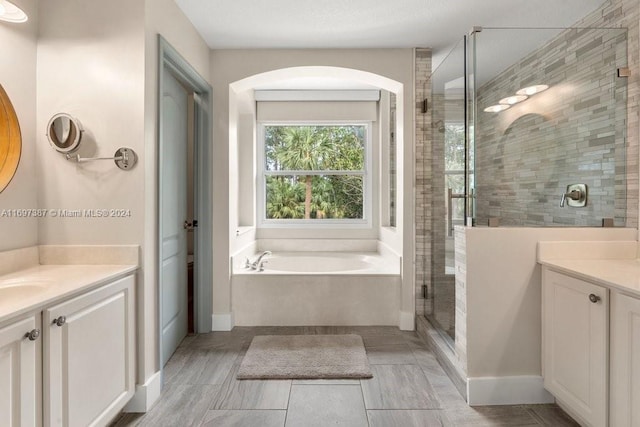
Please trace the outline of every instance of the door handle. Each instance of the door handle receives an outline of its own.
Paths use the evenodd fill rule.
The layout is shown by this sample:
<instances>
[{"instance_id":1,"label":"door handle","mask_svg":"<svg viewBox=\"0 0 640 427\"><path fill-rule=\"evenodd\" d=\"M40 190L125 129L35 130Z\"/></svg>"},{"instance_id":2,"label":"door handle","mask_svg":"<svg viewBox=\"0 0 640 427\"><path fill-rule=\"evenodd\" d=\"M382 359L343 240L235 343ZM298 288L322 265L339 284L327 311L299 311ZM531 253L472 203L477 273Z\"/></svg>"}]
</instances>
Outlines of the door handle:
<instances>
[{"instance_id":1,"label":"door handle","mask_svg":"<svg viewBox=\"0 0 640 427\"><path fill-rule=\"evenodd\" d=\"M198 227L198 221L196 220L191 221L185 220L183 226L184 229L190 231Z\"/></svg>"},{"instance_id":2,"label":"door handle","mask_svg":"<svg viewBox=\"0 0 640 427\"><path fill-rule=\"evenodd\" d=\"M448 188L447 207L447 222L448 220L447 229L447 236L452 238L454 229L453 223L452 204L452 199L466 199L466 195L461 193L453 193L453 190L450 188Z\"/></svg>"}]
</instances>

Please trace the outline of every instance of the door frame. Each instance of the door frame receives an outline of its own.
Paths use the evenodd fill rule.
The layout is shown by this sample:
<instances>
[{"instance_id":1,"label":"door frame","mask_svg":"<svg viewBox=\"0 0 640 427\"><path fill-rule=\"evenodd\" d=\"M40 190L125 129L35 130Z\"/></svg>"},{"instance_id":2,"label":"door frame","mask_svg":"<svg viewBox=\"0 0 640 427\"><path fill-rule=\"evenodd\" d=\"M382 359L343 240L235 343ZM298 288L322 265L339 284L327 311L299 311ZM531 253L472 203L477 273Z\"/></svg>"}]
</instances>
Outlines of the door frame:
<instances>
[{"instance_id":1,"label":"door frame","mask_svg":"<svg viewBox=\"0 0 640 427\"><path fill-rule=\"evenodd\" d=\"M210 332L212 328L212 198L212 178L211 174L212 150L212 87L162 36L158 33L158 66L157 109L158 113L157 128L157 153L156 164L158 188L156 209L157 215L157 240L156 273L158 278L157 319L158 355L161 372L163 368L162 351L162 297L163 287L161 270L162 244L160 237L162 233L161 189L163 185L162 170L162 146L164 139L162 128L163 107L162 96L166 73L170 73L188 89L195 93L194 112L194 214L198 221L198 232L194 233L194 324L196 333Z\"/></svg>"}]
</instances>

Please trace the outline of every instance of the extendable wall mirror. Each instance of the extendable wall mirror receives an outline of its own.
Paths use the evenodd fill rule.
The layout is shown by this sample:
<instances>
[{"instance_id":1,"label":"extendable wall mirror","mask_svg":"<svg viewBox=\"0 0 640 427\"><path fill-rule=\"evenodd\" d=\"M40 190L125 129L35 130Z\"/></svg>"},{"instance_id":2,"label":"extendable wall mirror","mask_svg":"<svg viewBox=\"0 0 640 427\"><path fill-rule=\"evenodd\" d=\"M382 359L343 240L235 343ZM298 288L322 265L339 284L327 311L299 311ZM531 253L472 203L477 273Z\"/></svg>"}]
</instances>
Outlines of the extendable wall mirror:
<instances>
[{"instance_id":1,"label":"extendable wall mirror","mask_svg":"<svg viewBox=\"0 0 640 427\"><path fill-rule=\"evenodd\" d=\"M4 190L12 179L17 169L20 160L22 143L21 134L17 115L7 94L1 84L0 87L0 193Z\"/></svg>"},{"instance_id":2,"label":"extendable wall mirror","mask_svg":"<svg viewBox=\"0 0 640 427\"><path fill-rule=\"evenodd\" d=\"M65 154L66 159L80 163L101 160L113 160L118 168L125 170L129 170L134 167L137 162L137 155L133 149L124 147L119 148L112 157L93 157L87 158L83 157L79 154L71 154L78 150L84 130L81 124L77 119L66 113L58 113L51 118L47 126L47 137L52 147L57 151Z\"/></svg>"},{"instance_id":3,"label":"extendable wall mirror","mask_svg":"<svg viewBox=\"0 0 640 427\"><path fill-rule=\"evenodd\" d=\"M47 137L52 147L59 152L64 153L70 153L78 149L82 138L83 129L79 121L68 114L64 113L60 113L53 116L50 120L47 127Z\"/></svg>"}]
</instances>

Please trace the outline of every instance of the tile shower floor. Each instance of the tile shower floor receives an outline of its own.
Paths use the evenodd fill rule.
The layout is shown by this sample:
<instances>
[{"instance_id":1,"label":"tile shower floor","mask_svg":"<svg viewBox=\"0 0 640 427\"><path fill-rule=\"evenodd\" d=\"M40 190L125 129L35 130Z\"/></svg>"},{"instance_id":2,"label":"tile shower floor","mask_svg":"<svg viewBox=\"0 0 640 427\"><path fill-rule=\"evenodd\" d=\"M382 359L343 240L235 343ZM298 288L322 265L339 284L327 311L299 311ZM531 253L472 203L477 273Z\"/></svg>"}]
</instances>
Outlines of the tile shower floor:
<instances>
[{"instance_id":1,"label":"tile shower floor","mask_svg":"<svg viewBox=\"0 0 640 427\"><path fill-rule=\"evenodd\" d=\"M236 328L231 332L216 332L191 336L185 339L165 367L165 386L161 398L147 414L124 414L111 426L240 426L244 427L299 426L382 426L386 427L435 426L578 426L556 405L524 405L469 408L423 341L414 332L403 332L393 327L268 327ZM235 380L236 373L254 335L315 334L338 334L354 333L362 336L374 377L366 380Z\"/></svg>"}]
</instances>

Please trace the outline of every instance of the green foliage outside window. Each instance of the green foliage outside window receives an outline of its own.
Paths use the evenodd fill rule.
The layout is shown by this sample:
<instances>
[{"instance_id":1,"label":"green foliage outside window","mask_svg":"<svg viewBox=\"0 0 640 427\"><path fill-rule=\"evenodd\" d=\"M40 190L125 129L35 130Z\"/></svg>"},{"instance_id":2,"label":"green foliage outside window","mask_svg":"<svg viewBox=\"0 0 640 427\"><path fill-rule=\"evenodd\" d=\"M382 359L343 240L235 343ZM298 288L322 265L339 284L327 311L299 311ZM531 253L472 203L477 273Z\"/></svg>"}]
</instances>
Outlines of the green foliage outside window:
<instances>
[{"instance_id":1,"label":"green foliage outside window","mask_svg":"<svg viewBox=\"0 0 640 427\"><path fill-rule=\"evenodd\" d=\"M265 157L266 219L363 219L366 127L362 125L336 125L334 126L265 126Z\"/></svg>"}]
</instances>

